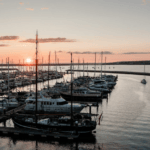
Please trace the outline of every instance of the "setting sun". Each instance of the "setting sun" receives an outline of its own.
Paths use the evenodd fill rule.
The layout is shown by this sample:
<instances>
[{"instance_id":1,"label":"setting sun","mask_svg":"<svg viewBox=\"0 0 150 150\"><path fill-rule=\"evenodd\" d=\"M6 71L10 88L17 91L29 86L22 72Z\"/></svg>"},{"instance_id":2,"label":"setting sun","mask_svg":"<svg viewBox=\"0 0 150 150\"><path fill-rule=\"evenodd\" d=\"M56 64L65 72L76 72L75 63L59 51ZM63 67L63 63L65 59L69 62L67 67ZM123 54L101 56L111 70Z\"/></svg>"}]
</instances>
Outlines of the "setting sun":
<instances>
[{"instance_id":1,"label":"setting sun","mask_svg":"<svg viewBox=\"0 0 150 150\"><path fill-rule=\"evenodd\" d=\"M26 62L30 63L31 61L32 60L28 58L27 60L26 58Z\"/></svg>"}]
</instances>

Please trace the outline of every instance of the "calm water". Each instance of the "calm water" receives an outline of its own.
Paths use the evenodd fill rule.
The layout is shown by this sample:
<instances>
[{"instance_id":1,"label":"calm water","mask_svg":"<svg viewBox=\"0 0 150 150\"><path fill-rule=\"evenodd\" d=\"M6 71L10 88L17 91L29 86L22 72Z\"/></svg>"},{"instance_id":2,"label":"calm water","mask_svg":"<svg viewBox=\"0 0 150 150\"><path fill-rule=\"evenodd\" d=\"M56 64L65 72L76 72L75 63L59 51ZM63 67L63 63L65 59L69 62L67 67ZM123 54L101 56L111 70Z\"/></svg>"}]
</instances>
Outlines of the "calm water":
<instances>
[{"instance_id":1,"label":"calm water","mask_svg":"<svg viewBox=\"0 0 150 150\"><path fill-rule=\"evenodd\" d=\"M34 149L43 150L47 149L56 150L66 150L70 149L75 150L75 149L82 150L87 150L100 149L104 150L111 149L139 149L145 150L150 149L150 91L149 93L150 87L150 77L146 77L148 84L144 85L139 82L144 78L143 76L129 75L118 75L118 79L117 84L114 89L109 96L108 101L107 99L103 99L102 103L100 103L98 108L94 107L92 109L93 114L98 112L100 114L103 110L103 117L100 125L97 125L96 132L92 137L88 137L80 139L77 141L65 141L44 139L28 138L16 136L9 137L0 135L0 149L8 150L12 149L17 150L36 150ZM118 70L135 71L139 72L144 70L144 66L110 66L106 66L106 70ZM64 79L58 79L57 82L63 81L70 80L70 75L65 75ZM43 83L39 83L39 89L47 85L48 82ZM7 120L7 126L13 126L12 120ZM146 66L146 72L150 72L150 66ZM55 84L56 80L53 80L50 82L51 86ZM24 90L30 90L30 86L24 88ZM75 76L82 75L82 73L76 73ZM88 111L88 108L86 108L82 111L84 112ZM35 85L31 85L31 89L34 89ZM93 76L95 73L91 73L89 75ZM66 68L68 69L69 67L64 67L62 71ZM89 66L89 69L92 69L92 66ZM102 69L99 67L97 66L97 69ZM83 74L87 76L87 73ZM96 74L97 76L101 74Z\"/></svg>"}]
</instances>

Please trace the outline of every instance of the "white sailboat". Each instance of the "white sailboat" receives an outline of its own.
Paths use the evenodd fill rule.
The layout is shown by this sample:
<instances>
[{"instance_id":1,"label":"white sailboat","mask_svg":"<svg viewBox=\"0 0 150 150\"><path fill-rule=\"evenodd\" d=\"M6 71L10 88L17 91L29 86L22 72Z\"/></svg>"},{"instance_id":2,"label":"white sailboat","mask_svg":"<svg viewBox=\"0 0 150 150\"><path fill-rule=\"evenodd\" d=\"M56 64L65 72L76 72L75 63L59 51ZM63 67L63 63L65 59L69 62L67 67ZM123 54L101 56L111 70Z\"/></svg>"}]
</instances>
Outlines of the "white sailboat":
<instances>
[{"instance_id":1,"label":"white sailboat","mask_svg":"<svg viewBox=\"0 0 150 150\"><path fill-rule=\"evenodd\" d=\"M144 79L141 80L142 85L143 84L146 84L147 82L145 78L145 75L144 75ZM144 65L144 72L145 74L145 63Z\"/></svg>"}]
</instances>

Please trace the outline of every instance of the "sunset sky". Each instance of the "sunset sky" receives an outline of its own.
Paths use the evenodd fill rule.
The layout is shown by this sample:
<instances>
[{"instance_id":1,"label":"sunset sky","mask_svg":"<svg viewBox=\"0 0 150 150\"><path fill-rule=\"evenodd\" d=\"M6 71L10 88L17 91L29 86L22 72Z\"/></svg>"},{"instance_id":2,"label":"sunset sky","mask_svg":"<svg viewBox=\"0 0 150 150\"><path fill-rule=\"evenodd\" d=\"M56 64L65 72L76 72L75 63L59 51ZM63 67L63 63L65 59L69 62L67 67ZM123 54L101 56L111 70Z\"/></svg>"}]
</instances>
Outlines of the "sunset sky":
<instances>
[{"instance_id":1,"label":"sunset sky","mask_svg":"<svg viewBox=\"0 0 150 150\"><path fill-rule=\"evenodd\" d=\"M57 53L57 57L60 63L70 62L70 52L73 52L74 63L78 61L83 62L94 62L95 58L95 51L97 54L97 62L101 61L100 52L104 51L104 57L107 57L107 62L125 61L146 60L150 60L150 0L26 0L22 1L18 0L0 0L0 14L1 18L0 25L0 63L5 63L7 57L15 63L23 62L23 60L32 59L32 62L35 58L35 42L36 32L38 29L39 45L39 58L40 62L44 57L44 62L48 60L48 55L51 51L51 62L55 62L55 50Z\"/></svg>"}]
</instances>

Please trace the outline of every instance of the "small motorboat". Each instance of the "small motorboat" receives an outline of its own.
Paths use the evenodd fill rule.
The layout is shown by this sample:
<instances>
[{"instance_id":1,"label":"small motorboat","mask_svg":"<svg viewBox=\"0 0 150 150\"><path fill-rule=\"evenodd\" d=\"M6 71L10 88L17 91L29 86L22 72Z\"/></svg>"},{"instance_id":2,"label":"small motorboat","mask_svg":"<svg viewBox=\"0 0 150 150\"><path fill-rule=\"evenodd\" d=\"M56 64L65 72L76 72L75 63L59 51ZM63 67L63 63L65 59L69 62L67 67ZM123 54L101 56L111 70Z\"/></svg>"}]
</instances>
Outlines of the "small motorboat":
<instances>
[{"instance_id":1,"label":"small motorboat","mask_svg":"<svg viewBox=\"0 0 150 150\"><path fill-rule=\"evenodd\" d=\"M147 83L145 77L146 79L145 75L143 80L141 80L142 85L143 84L146 84ZM144 66L144 74L145 72L145 64Z\"/></svg>"},{"instance_id":2,"label":"small motorboat","mask_svg":"<svg viewBox=\"0 0 150 150\"><path fill-rule=\"evenodd\" d=\"M142 85L143 84L146 84L147 83L145 79L141 80Z\"/></svg>"}]
</instances>

